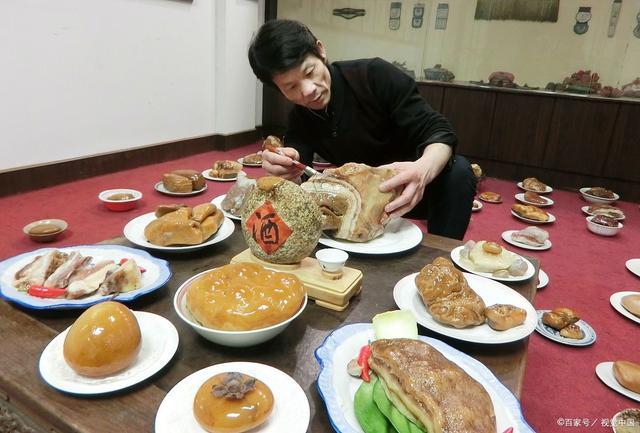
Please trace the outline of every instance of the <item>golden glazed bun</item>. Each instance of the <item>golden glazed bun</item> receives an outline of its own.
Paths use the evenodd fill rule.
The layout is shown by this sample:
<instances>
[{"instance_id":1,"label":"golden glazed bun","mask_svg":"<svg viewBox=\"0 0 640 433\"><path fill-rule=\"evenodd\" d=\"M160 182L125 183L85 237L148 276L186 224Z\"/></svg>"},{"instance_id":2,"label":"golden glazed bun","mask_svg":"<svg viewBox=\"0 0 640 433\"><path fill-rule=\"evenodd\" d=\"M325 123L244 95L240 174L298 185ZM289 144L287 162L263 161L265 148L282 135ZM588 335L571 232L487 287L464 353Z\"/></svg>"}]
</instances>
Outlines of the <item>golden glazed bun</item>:
<instances>
[{"instance_id":1,"label":"golden glazed bun","mask_svg":"<svg viewBox=\"0 0 640 433\"><path fill-rule=\"evenodd\" d=\"M66 335L63 347L63 355L68 365L78 374L91 377L104 377L125 369L134 362L139 352L141 344L141 333L136 317L125 305L115 302L109 301L97 304L86 310L73 324Z\"/></svg>"},{"instance_id":2,"label":"golden glazed bun","mask_svg":"<svg viewBox=\"0 0 640 433\"><path fill-rule=\"evenodd\" d=\"M636 316L640 317L640 294L630 295L624 296L621 300L621 305L628 311Z\"/></svg>"},{"instance_id":3,"label":"golden glazed bun","mask_svg":"<svg viewBox=\"0 0 640 433\"><path fill-rule=\"evenodd\" d=\"M188 309L195 320L203 326L214 329L228 331L246 331L264 328L280 323L290 318L301 308L305 295L304 285L295 275L266 269L260 265L251 263L239 263L226 265L207 272L192 281L187 288L186 301Z\"/></svg>"},{"instance_id":4,"label":"golden glazed bun","mask_svg":"<svg viewBox=\"0 0 640 433\"><path fill-rule=\"evenodd\" d=\"M640 365L629 361L617 361L613 363L613 372L616 379L622 386L636 393L640 393Z\"/></svg>"},{"instance_id":5,"label":"golden glazed bun","mask_svg":"<svg viewBox=\"0 0 640 433\"><path fill-rule=\"evenodd\" d=\"M484 309L484 313L488 324L491 328L499 331L503 331L520 325L525 321L527 313L524 309L508 304L495 304Z\"/></svg>"},{"instance_id":6,"label":"golden glazed bun","mask_svg":"<svg viewBox=\"0 0 640 433\"><path fill-rule=\"evenodd\" d=\"M202 384L198 390L194 399L193 406L194 415L201 427L210 433L241 433L254 428L265 422L272 411L274 404L274 397L268 386L259 380L247 375L235 372L218 374L212 377Z\"/></svg>"}]
</instances>

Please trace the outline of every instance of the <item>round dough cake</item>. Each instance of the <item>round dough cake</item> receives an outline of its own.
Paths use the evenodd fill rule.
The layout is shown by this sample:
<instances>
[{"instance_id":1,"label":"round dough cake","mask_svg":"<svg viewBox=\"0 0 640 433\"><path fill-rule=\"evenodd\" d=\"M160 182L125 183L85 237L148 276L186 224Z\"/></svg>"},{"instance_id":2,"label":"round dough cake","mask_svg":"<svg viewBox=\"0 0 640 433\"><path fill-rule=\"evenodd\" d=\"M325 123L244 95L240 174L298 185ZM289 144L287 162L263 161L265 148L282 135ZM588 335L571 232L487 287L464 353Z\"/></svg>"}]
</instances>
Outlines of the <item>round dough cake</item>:
<instances>
[{"instance_id":1,"label":"round dough cake","mask_svg":"<svg viewBox=\"0 0 640 433\"><path fill-rule=\"evenodd\" d=\"M187 288L186 305L193 318L203 326L217 330L230 331L248 331L268 327L285 321L298 312L304 300L305 290L302 282L293 274L269 270L257 264L249 263L239 263L226 265L207 272L194 279Z\"/></svg>"}]
</instances>

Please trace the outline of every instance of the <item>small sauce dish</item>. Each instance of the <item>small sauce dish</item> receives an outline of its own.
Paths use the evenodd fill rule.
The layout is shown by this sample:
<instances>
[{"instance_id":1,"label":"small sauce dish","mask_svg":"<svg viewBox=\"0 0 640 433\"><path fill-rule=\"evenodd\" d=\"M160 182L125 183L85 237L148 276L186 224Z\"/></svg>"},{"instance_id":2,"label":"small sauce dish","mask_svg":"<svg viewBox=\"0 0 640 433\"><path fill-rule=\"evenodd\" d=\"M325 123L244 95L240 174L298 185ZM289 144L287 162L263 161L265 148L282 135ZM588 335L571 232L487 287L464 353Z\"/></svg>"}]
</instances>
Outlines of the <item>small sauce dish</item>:
<instances>
[{"instance_id":1,"label":"small sauce dish","mask_svg":"<svg viewBox=\"0 0 640 433\"><path fill-rule=\"evenodd\" d=\"M38 242L50 242L55 240L68 226L66 221L59 219L45 219L32 222L23 227L23 232L32 240Z\"/></svg>"},{"instance_id":2,"label":"small sauce dish","mask_svg":"<svg viewBox=\"0 0 640 433\"><path fill-rule=\"evenodd\" d=\"M133 189L126 189L123 188L119 189L112 189L103 191L97 196L108 210L119 212L133 209L138 201L143 197L142 193Z\"/></svg>"},{"instance_id":3,"label":"small sauce dish","mask_svg":"<svg viewBox=\"0 0 640 433\"><path fill-rule=\"evenodd\" d=\"M331 248L326 248L317 251L315 255L323 271L331 273L336 273L341 272L349 256L345 251L337 249Z\"/></svg>"}]
</instances>

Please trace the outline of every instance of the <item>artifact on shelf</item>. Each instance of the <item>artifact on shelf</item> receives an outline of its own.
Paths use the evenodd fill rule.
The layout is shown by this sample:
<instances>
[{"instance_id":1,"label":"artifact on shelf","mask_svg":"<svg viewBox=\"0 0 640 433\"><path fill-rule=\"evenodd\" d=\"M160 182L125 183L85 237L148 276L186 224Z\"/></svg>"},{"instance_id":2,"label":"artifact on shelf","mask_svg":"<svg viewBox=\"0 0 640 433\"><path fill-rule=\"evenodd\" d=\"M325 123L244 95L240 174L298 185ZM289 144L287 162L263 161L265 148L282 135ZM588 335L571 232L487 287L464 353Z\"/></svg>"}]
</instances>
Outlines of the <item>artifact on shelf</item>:
<instances>
[{"instance_id":1,"label":"artifact on shelf","mask_svg":"<svg viewBox=\"0 0 640 433\"><path fill-rule=\"evenodd\" d=\"M605 86L599 91L599 95L604 97L608 97L615 98L620 97L623 95L623 91L620 89L615 87L609 86Z\"/></svg>"},{"instance_id":2,"label":"artifact on shelf","mask_svg":"<svg viewBox=\"0 0 640 433\"><path fill-rule=\"evenodd\" d=\"M442 67L441 64L437 64L431 68L424 68L425 79L430 80L448 82L452 81L456 77L453 73L447 69Z\"/></svg>"},{"instance_id":3,"label":"artifact on shelf","mask_svg":"<svg viewBox=\"0 0 640 433\"><path fill-rule=\"evenodd\" d=\"M237 175L237 179L235 183L226 194L221 204L222 209L236 217L240 217L242 209L249 195L256 185L256 179L248 177L244 171L240 171Z\"/></svg>"},{"instance_id":4,"label":"artifact on shelf","mask_svg":"<svg viewBox=\"0 0 640 433\"><path fill-rule=\"evenodd\" d=\"M563 81L561 90L572 93L587 94L597 94L601 88L601 83L598 82L600 77L597 73L593 73L589 70L580 70L571 74L571 77L566 77Z\"/></svg>"},{"instance_id":5,"label":"artifact on shelf","mask_svg":"<svg viewBox=\"0 0 640 433\"><path fill-rule=\"evenodd\" d=\"M489 85L498 87L513 88L518 88L518 86L515 82L515 77L513 73L502 71L495 71L490 74L488 79Z\"/></svg>"},{"instance_id":6,"label":"artifact on shelf","mask_svg":"<svg viewBox=\"0 0 640 433\"><path fill-rule=\"evenodd\" d=\"M406 62L402 62L402 63L395 61L393 61L392 64L409 76L414 79L416 78L415 73L413 70L409 70L406 66Z\"/></svg>"},{"instance_id":7,"label":"artifact on shelf","mask_svg":"<svg viewBox=\"0 0 640 433\"><path fill-rule=\"evenodd\" d=\"M640 77L638 77L630 83L623 85L621 91L622 89L622 96L627 97L640 98Z\"/></svg>"}]
</instances>

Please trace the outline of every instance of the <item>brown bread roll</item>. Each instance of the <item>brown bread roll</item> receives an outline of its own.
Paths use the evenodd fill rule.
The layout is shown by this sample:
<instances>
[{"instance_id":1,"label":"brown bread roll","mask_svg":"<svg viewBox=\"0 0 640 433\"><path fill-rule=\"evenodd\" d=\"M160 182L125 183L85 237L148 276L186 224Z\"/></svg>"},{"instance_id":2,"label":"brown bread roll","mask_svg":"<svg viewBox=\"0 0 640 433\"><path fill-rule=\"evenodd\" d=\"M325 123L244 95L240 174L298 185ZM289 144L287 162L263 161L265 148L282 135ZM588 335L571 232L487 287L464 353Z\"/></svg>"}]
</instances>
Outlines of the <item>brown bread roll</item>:
<instances>
[{"instance_id":1,"label":"brown bread roll","mask_svg":"<svg viewBox=\"0 0 640 433\"><path fill-rule=\"evenodd\" d=\"M613 363L613 370L614 376L619 383L625 388L637 393L640 393L640 365L629 361L617 361Z\"/></svg>"},{"instance_id":2,"label":"brown bread roll","mask_svg":"<svg viewBox=\"0 0 640 433\"><path fill-rule=\"evenodd\" d=\"M636 316L640 317L640 294L630 295L624 296L621 300L621 305L628 311Z\"/></svg>"}]
</instances>

